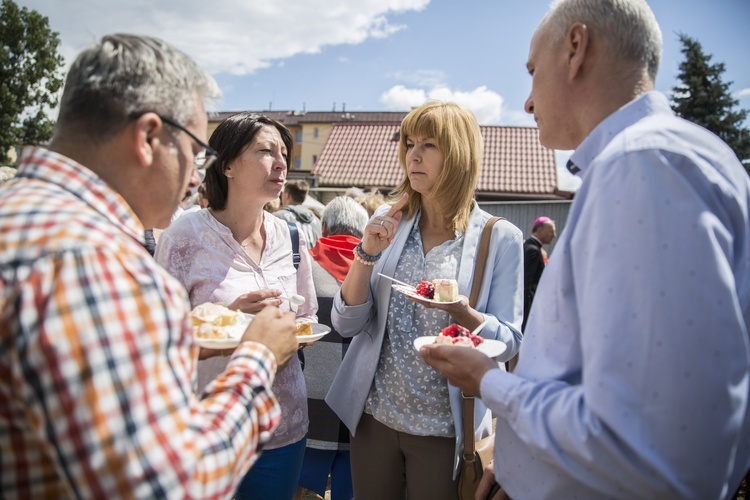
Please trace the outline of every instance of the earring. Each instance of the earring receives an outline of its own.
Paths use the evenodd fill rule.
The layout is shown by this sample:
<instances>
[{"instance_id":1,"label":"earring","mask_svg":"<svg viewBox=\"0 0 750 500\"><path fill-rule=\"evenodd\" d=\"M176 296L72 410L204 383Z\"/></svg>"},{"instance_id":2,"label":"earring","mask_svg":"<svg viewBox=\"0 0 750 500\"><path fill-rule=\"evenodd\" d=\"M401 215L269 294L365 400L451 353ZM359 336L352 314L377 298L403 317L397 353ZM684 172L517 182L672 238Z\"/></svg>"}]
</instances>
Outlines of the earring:
<instances>
[{"instance_id":1,"label":"earring","mask_svg":"<svg viewBox=\"0 0 750 500\"><path fill-rule=\"evenodd\" d=\"M233 175L225 174L227 178L231 179L234 177L232 176Z\"/></svg>"}]
</instances>

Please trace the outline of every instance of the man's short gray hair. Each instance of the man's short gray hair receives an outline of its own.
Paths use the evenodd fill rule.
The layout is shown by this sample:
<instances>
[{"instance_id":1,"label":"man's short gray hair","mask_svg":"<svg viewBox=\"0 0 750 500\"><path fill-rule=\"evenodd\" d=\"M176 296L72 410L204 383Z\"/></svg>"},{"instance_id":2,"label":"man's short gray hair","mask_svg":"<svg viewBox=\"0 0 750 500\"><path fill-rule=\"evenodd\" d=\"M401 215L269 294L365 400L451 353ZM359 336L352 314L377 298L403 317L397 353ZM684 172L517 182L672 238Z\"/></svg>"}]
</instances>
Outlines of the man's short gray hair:
<instances>
[{"instance_id":1,"label":"man's short gray hair","mask_svg":"<svg viewBox=\"0 0 750 500\"><path fill-rule=\"evenodd\" d=\"M123 128L130 116L140 113L152 112L172 118L186 127L195 120L194 100L196 95L204 102L219 98L221 94L215 80L200 69L190 57L163 41L153 37L125 34L114 34L103 37L100 43L82 52L73 63L67 77L61 101L58 127L75 127L86 132L95 139L106 139Z\"/></svg>"},{"instance_id":2,"label":"man's short gray hair","mask_svg":"<svg viewBox=\"0 0 750 500\"><path fill-rule=\"evenodd\" d=\"M328 203L322 215L322 221L326 227L328 236L339 235L350 235L361 239L363 235L365 227L369 218L367 211L357 202L353 198L346 196L338 196Z\"/></svg>"},{"instance_id":3,"label":"man's short gray hair","mask_svg":"<svg viewBox=\"0 0 750 500\"><path fill-rule=\"evenodd\" d=\"M552 4L550 11L543 20L540 27L544 26L548 33L550 42L555 45L561 43L569 28L576 22L584 23L592 33L600 35L608 41L615 57L640 63L646 70L652 82L656 79L662 52L662 34L655 16L645 0L556 0Z\"/></svg>"}]
</instances>

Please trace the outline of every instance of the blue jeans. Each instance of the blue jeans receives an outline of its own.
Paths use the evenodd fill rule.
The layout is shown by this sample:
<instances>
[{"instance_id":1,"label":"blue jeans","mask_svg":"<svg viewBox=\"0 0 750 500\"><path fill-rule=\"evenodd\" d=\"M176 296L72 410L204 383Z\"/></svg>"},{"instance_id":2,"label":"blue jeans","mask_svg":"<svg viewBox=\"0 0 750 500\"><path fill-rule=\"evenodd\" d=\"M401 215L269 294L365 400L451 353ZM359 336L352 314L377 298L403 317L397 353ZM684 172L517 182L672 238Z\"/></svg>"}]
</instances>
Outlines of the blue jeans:
<instances>
[{"instance_id":1,"label":"blue jeans","mask_svg":"<svg viewBox=\"0 0 750 500\"><path fill-rule=\"evenodd\" d=\"M305 451L306 437L297 442L280 448L269 450L264 450L260 458L252 467L243 479L238 488L235 496L236 500L292 500L297 490L298 481Z\"/></svg>"},{"instance_id":2,"label":"blue jeans","mask_svg":"<svg viewBox=\"0 0 750 500\"><path fill-rule=\"evenodd\" d=\"M331 476L331 500L350 500L354 497L351 474L350 451L324 450L306 448L302 470L299 481L299 485L324 497L329 475Z\"/></svg>"}]
</instances>

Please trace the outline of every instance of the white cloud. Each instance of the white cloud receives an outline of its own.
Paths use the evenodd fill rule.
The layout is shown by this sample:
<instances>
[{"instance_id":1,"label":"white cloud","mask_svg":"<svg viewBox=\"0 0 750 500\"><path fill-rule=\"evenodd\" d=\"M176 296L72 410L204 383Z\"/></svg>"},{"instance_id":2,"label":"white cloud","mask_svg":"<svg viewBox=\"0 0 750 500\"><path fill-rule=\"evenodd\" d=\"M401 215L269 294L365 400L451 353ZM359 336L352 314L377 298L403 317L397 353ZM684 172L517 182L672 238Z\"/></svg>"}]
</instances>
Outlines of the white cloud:
<instances>
[{"instance_id":1,"label":"white cloud","mask_svg":"<svg viewBox=\"0 0 750 500\"><path fill-rule=\"evenodd\" d=\"M735 97L739 99L742 98L750 96L750 88L744 88L735 93Z\"/></svg>"},{"instance_id":2,"label":"white cloud","mask_svg":"<svg viewBox=\"0 0 750 500\"><path fill-rule=\"evenodd\" d=\"M301 0L248 1L214 0L208 3L197 0L113 0L103 3L98 0L71 0L51 2L47 0L19 0L19 4L36 10L49 18L52 29L60 33L62 43L61 52L69 64L78 52L109 32L129 32L157 36L180 48L193 57L201 67L212 73L226 72L239 75L247 74L268 66L274 61L302 53L318 53L327 45L360 43L369 38L384 38L404 27L389 22L388 15L425 8L430 0Z\"/></svg>"},{"instance_id":3,"label":"white cloud","mask_svg":"<svg viewBox=\"0 0 750 500\"><path fill-rule=\"evenodd\" d=\"M445 73L440 70L424 70L420 69L415 71L403 71L395 72L389 75L388 76L396 80L419 87L432 88L444 85L446 78Z\"/></svg>"},{"instance_id":4,"label":"white cloud","mask_svg":"<svg viewBox=\"0 0 750 500\"><path fill-rule=\"evenodd\" d=\"M408 110L423 103L427 100L427 95L424 89L413 89L407 88L402 85L396 85L382 94L380 100L389 110Z\"/></svg>"},{"instance_id":5,"label":"white cloud","mask_svg":"<svg viewBox=\"0 0 750 500\"><path fill-rule=\"evenodd\" d=\"M429 99L435 99L454 102L461 104L472 110L481 125L499 124L502 112L503 97L485 86L481 86L468 92L453 90L443 85L427 90L419 88L408 88L402 85L397 85L382 93L380 100L389 110L407 110L420 105Z\"/></svg>"}]
</instances>

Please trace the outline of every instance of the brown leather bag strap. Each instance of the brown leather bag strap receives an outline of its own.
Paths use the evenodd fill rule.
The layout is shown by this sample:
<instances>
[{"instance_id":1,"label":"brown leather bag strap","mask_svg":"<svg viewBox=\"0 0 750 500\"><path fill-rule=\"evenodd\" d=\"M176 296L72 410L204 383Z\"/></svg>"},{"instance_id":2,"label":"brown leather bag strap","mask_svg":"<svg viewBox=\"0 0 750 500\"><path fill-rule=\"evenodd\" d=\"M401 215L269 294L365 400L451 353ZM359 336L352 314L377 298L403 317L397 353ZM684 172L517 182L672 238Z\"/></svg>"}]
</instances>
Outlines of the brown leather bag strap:
<instances>
[{"instance_id":1,"label":"brown leather bag strap","mask_svg":"<svg viewBox=\"0 0 750 500\"><path fill-rule=\"evenodd\" d=\"M475 446L474 433L474 397L462 395L463 417L463 460L470 461L474 459Z\"/></svg>"},{"instance_id":2,"label":"brown leather bag strap","mask_svg":"<svg viewBox=\"0 0 750 500\"><path fill-rule=\"evenodd\" d=\"M490 218L486 223L482 231L476 256L474 273L469 300L469 305L474 308L477 302L483 279L489 247L492 230L495 223L504 218L495 216ZM463 450L464 460L474 460L475 445L474 438L474 397L470 396L466 396L462 394L463 402Z\"/></svg>"},{"instance_id":3,"label":"brown leather bag strap","mask_svg":"<svg viewBox=\"0 0 750 500\"><path fill-rule=\"evenodd\" d=\"M484 271L486 264L492 230L495 223L504 218L500 217L491 217L486 223L482 232L476 256L474 274L472 282L472 286L469 298L469 305L474 308L477 302L483 279Z\"/></svg>"}]
</instances>

